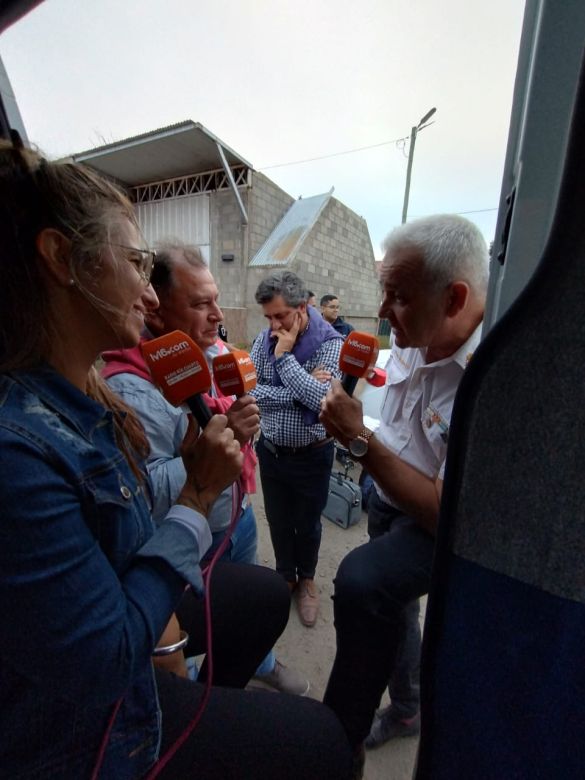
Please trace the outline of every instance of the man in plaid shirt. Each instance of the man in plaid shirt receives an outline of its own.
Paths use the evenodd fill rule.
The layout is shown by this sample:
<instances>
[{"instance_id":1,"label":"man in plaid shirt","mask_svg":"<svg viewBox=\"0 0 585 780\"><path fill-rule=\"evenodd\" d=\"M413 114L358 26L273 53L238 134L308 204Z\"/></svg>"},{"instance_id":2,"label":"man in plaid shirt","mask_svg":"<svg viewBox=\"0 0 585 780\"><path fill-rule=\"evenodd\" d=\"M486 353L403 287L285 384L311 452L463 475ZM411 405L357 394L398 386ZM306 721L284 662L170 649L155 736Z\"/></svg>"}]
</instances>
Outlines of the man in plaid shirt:
<instances>
[{"instance_id":1,"label":"man in plaid shirt","mask_svg":"<svg viewBox=\"0 0 585 780\"><path fill-rule=\"evenodd\" d=\"M256 338L251 355L258 375L258 385L252 392L261 413L261 433L257 449L266 513L276 560L276 568L288 582L291 592L296 591L299 615L303 624L310 627L316 623L319 601L318 591L314 582L321 537L321 513L327 501L329 481L334 455L334 443L318 420L321 400L328 391L332 377L340 378L339 359L343 339L320 315L316 309L307 305L308 292L302 280L292 272L282 270L261 281L255 295L270 326Z\"/></svg>"}]
</instances>

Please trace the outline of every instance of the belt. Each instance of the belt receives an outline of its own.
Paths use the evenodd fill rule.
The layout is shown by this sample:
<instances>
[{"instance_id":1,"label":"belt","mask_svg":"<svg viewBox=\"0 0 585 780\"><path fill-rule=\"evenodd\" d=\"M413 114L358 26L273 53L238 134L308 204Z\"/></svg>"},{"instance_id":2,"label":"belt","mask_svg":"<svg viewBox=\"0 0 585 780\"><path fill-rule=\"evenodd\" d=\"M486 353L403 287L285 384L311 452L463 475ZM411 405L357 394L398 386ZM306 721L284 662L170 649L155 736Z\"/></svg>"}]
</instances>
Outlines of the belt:
<instances>
[{"instance_id":1,"label":"belt","mask_svg":"<svg viewBox=\"0 0 585 780\"><path fill-rule=\"evenodd\" d=\"M262 439L265 448L276 457L281 454L292 455L298 454L324 446L333 441L333 437L328 437L314 441L307 445L296 447L292 447L277 445L263 436Z\"/></svg>"}]
</instances>

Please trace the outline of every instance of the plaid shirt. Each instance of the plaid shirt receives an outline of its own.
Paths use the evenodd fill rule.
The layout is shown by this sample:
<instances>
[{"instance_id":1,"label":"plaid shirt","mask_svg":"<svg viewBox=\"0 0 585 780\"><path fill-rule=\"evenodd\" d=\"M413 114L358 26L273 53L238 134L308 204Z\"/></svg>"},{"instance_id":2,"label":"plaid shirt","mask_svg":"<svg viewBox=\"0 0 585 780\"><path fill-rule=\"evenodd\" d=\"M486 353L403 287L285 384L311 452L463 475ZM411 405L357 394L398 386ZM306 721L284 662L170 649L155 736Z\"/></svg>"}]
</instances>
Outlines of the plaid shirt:
<instances>
[{"instance_id":1,"label":"plaid shirt","mask_svg":"<svg viewBox=\"0 0 585 780\"><path fill-rule=\"evenodd\" d=\"M330 382L322 383L311 377L311 373L317 366L322 366L337 378L341 378L339 367L339 358L343 340L336 338L324 342L321 346L305 364L300 365L292 353L286 353L272 363L264 351L262 334L255 339L251 354L251 358L256 368L258 383L256 387L250 394L255 398L261 412L261 430L265 437L278 446L301 447L328 436L321 423L309 426L304 423L298 402L318 413L320 409L320 402L330 388ZM277 387L272 384L274 368L276 370L283 384Z\"/></svg>"}]
</instances>

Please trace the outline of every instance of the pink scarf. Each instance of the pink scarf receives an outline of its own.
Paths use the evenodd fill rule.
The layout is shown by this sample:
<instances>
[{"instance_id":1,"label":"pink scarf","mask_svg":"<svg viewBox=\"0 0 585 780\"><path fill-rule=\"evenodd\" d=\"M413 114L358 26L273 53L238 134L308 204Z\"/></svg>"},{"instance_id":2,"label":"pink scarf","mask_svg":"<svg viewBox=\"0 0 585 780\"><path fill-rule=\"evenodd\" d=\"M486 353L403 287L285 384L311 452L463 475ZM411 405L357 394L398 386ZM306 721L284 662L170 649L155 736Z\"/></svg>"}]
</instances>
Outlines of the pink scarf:
<instances>
[{"instance_id":1,"label":"pink scarf","mask_svg":"<svg viewBox=\"0 0 585 780\"><path fill-rule=\"evenodd\" d=\"M108 351L101 354L105 364L101 372L104 379L122 373L129 373L140 377L152 383L152 378L143 357L139 346L129 349ZM242 451L244 458L241 479L242 491L250 494L256 492L256 470L257 458L251 441L242 446ZM207 394L202 394L205 402L213 414L225 414L236 400L235 396L225 396L214 383L213 387L218 397ZM220 354L228 350L219 338L217 344ZM149 339L142 338L141 343Z\"/></svg>"}]
</instances>

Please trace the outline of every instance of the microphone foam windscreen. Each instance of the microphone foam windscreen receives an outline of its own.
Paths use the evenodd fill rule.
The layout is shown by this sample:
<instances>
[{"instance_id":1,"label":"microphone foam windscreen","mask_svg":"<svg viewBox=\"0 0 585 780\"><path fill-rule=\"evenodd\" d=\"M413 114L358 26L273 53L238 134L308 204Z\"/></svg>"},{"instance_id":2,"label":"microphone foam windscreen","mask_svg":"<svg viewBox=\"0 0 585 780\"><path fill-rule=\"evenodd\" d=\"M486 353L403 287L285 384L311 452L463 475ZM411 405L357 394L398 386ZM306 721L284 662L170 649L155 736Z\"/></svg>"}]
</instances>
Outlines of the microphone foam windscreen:
<instances>
[{"instance_id":1,"label":"microphone foam windscreen","mask_svg":"<svg viewBox=\"0 0 585 780\"><path fill-rule=\"evenodd\" d=\"M375 363L378 355L379 347L377 338L370 334L356 331L352 331L347 337L344 342L340 354L339 365L340 369L344 374L360 378L366 376Z\"/></svg>"},{"instance_id":2,"label":"microphone foam windscreen","mask_svg":"<svg viewBox=\"0 0 585 780\"><path fill-rule=\"evenodd\" d=\"M375 368L366 376L366 380L369 384L377 387L384 386L386 382L386 370L379 368Z\"/></svg>"},{"instance_id":3,"label":"microphone foam windscreen","mask_svg":"<svg viewBox=\"0 0 585 780\"><path fill-rule=\"evenodd\" d=\"M215 357L212 361L214 381L224 395L231 395L242 396L254 389L257 383L257 379L255 367L248 353L242 350L235 349L229 352Z\"/></svg>"},{"instance_id":4,"label":"microphone foam windscreen","mask_svg":"<svg viewBox=\"0 0 585 780\"><path fill-rule=\"evenodd\" d=\"M146 363L155 382L160 388L164 396L171 404L178 406L192 396L207 392L211 389L211 377L204 353L188 335L177 330L142 344L141 349Z\"/></svg>"}]
</instances>

